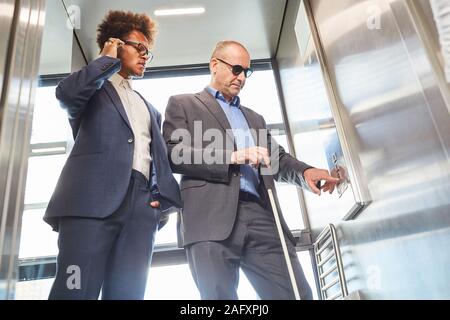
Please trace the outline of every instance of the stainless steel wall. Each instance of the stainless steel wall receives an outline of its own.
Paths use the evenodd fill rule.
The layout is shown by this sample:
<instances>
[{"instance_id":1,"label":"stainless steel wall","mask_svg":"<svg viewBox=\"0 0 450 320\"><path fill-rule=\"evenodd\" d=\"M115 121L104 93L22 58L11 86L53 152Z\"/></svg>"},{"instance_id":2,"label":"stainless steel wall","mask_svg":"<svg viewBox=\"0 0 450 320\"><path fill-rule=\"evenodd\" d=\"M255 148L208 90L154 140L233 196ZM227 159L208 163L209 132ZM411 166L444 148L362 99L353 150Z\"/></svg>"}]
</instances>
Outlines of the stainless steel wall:
<instances>
[{"instance_id":1,"label":"stainless steel wall","mask_svg":"<svg viewBox=\"0 0 450 320\"><path fill-rule=\"evenodd\" d=\"M293 114L308 109L311 123L327 123L333 128L333 120L325 121L331 114L319 110L327 110L330 98L323 88L323 79L318 78L319 71L327 71L332 81L332 89L337 99L340 114L345 115L347 128L352 134L352 155L360 164L372 203L353 221L339 221L330 206L317 204L320 200L311 200L306 203L307 213L313 229L321 229L328 222L337 223L349 291L361 290L365 298L397 299L450 298L450 253L445 249L450 239L450 115L445 101L449 88L440 85L430 52L424 44L418 30L423 27L429 32L436 31L421 24L405 0L336 0L314 0L310 1L320 40L319 49L323 49L326 64L319 67L314 61L305 71L304 59L299 52L294 30L294 25L300 1L289 1L277 57L286 108ZM294 136L303 131L303 136L295 145L299 158L313 160L321 151L301 146L310 144L302 128L291 132ZM310 132L310 138L317 138L327 127L315 125ZM318 164L326 165L323 156L319 156ZM421 0L420 5L426 8L427 2ZM309 81L302 80L309 71Z\"/></svg>"},{"instance_id":2,"label":"stainless steel wall","mask_svg":"<svg viewBox=\"0 0 450 320\"><path fill-rule=\"evenodd\" d=\"M0 16L0 36L0 137L5 130L3 121L5 110L5 104L2 97L4 79L9 68L7 66L9 42L11 27L13 22L15 1L13 0L3 1L1 5L2 9L2 13ZM5 241L5 232L6 224L4 221L6 217L4 214L4 205L3 200L5 197L7 190L6 188L7 174L6 168L7 162L2 160L5 157L0 153L0 201L1 206L0 217L0 270L2 270L2 264L3 256L2 252L3 244ZM5 298L7 283L4 278L5 276L0 275L0 299ZM0 143L0 150L2 149L2 145Z\"/></svg>"},{"instance_id":3,"label":"stainless steel wall","mask_svg":"<svg viewBox=\"0 0 450 320\"><path fill-rule=\"evenodd\" d=\"M35 89L37 82L37 75L43 23L45 18L45 0L17 0L15 1L2 1L1 6L0 25L2 25L0 61L5 71L0 73L3 83L0 106L0 249L0 299L10 299L14 297L14 289L17 276L18 254L21 222L29 146ZM3 33L3 26L7 26L10 32ZM7 45L3 46L7 37L11 38Z\"/></svg>"},{"instance_id":4,"label":"stainless steel wall","mask_svg":"<svg viewBox=\"0 0 450 320\"><path fill-rule=\"evenodd\" d=\"M67 74L79 69L87 64L76 37L73 30L80 31L81 26L76 24L81 17L83 12L67 11L63 0L54 0L52 1L47 1L45 10L47 17L44 28L42 39L42 44L39 69L39 75L44 76L44 75ZM89 3L93 5L94 1Z\"/></svg>"},{"instance_id":5,"label":"stainless steel wall","mask_svg":"<svg viewBox=\"0 0 450 320\"><path fill-rule=\"evenodd\" d=\"M6 66L6 61L8 46L8 44L13 17L14 11L14 0L7 0L1 2L1 9L2 13L0 16L0 30L3 30L0 34L0 93L3 86L3 79L5 74Z\"/></svg>"}]
</instances>

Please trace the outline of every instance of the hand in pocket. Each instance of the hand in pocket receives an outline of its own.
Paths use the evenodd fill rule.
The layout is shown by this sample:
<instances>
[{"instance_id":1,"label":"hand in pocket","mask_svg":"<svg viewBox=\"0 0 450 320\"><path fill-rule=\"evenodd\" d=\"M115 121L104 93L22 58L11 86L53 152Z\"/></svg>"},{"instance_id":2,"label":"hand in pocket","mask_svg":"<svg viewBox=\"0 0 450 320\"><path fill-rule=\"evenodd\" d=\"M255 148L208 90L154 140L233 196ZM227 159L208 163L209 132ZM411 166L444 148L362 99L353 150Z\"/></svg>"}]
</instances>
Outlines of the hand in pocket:
<instances>
[{"instance_id":1,"label":"hand in pocket","mask_svg":"<svg viewBox=\"0 0 450 320\"><path fill-rule=\"evenodd\" d=\"M154 201L150 203L150 206L153 208L159 208L160 206L160 202L158 201Z\"/></svg>"}]
</instances>

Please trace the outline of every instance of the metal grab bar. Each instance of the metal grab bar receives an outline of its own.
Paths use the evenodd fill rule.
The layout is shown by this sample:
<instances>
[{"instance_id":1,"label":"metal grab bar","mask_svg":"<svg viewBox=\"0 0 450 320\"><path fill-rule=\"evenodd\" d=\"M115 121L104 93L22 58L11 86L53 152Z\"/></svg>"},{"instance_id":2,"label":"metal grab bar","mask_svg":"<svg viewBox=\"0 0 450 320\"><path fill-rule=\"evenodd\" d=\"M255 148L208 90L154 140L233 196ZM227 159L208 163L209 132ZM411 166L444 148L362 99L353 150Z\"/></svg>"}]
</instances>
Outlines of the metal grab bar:
<instances>
[{"instance_id":1,"label":"metal grab bar","mask_svg":"<svg viewBox=\"0 0 450 320\"><path fill-rule=\"evenodd\" d=\"M322 279L326 278L327 276L336 270L337 270L338 266L337 268L337 265L336 265L332 267L328 270L323 273L320 277Z\"/></svg>"},{"instance_id":2,"label":"metal grab bar","mask_svg":"<svg viewBox=\"0 0 450 320\"><path fill-rule=\"evenodd\" d=\"M332 224L329 224L320 234L314 244L314 253L319 280L321 296L322 300L334 300L341 297L343 299L348 295L348 291L344 271L340 249L337 237L336 227ZM330 297L329 290L336 287L337 284L341 287L338 293L333 293ZM334 277L330 282L325 279L330 275L335 273L333 272L337 272L337 277ZM324 270L325 265L327 265L327 269Z\"/></svg>"}]
</instances>

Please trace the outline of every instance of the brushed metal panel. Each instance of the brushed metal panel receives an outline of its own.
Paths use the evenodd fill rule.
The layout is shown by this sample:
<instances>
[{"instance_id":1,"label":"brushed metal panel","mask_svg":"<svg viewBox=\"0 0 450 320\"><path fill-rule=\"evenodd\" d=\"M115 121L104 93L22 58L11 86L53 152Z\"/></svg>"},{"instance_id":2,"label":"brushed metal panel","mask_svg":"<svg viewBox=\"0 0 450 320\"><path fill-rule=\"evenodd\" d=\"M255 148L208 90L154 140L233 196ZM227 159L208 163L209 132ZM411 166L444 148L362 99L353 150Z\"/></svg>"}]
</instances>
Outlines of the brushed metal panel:
<instances>
[{"instance_id":1,"label":"brushed metal panel","mask_svg":"<svg viewBox=\"0 0 450 320\"><path fill-rule=\"evenodd\" d=\"M0 33L0 93L2 92L4 77L5 76L6 64L8 46L9 38L14 12L14 0L4 0L0 5L0 30L3 30ZM0 114L2 111L0 108Z\"/></svg>"},{"instance_id":2,"label":"brushed metal panel","mask_svg":"<svg viewBox=\"0 0 450 320\"><path fill-rule=\"evenodd\" d=\"M7 65L9 69L8 76L4 81L4 90L2 95L0 145L0 199L1 203L0 220L0 299L12 299L14 296L15 282L17 278L20 231L29 147L35 90L37 83L37 76L42 32L45 16L45 0L23 0L16 1L17 19L14 20L10 35L13 39L12 43L11 54L8 58Z\"/></svg>"},{"instance_id":3,"label":"brushed metal panel","mask_svg":"<svg viewBox=\"0 0 450 320\"><path fill-rule=\"evenodd\" d=\"M314 15L326 56L326 62L343 110L347 115L354 132L355 156L359 157L373 202L356 220L339 224L341 244L348 283L350 291L362 290L366 298L397 299L421 299L450 298L450 274L447 267L450 262L450 255L446 247L450 237L450 166L449 158L450 118L442 92L428 55L415 27L415 21L405 1L398 0L356 1L337 1L317 0L311 2Z\"/></svg>"},{"instance_id":4,"label":"brushed metal panel","mask_svg":"<svg viewBox=\"0 0 450 320\"><path fill-rule=\"evenodd\" d=\"M46 10L47 19L46 19L43 33L41 58L40 60L39 75L45 75L71 73L72 71L71 67L73 40L73 29L71 29L71 25L68 21L69 19L62 0L54 0L50 1L47 1Z\"/></svg>"},{"instance_id":5,"label":"brushed metal panel","mask_svg":"<svg viewBox=\"0 0 450 320\"><path fill-rule=\"evenodd\" d=\"M309 226L315 233L319 233L321 229L331 223L335 223L343 219L353 218L370 201L365 182L359 178L355 171L354 159L351 158L342 117L336 109L336 101L331 101L330 80L324 77L324 69L320 60L320 53L316 50L315 41L316 33L307 16L308 6L302 1L289 1L277 57L283 94L289 129L296 154L298 158L316 167L327 168L335 176L341 175L342 181L333 195L323 194L320 198L309 192L303 192L306 205L305 213L309 222Z\"/></svg>"}]
</instances>

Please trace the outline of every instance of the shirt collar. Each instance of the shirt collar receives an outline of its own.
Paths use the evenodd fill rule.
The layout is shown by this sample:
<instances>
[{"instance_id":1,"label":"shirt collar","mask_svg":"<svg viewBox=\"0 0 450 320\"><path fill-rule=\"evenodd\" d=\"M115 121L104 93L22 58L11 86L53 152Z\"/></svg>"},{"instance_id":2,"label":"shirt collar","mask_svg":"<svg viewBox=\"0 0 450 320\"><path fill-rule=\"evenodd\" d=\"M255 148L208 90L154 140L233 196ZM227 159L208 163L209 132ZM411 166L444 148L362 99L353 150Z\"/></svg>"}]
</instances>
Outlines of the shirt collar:
<instances>
[{"instance_id":1,"label":"shirt collar","mask_svg":"<svg viewBox=\"0 0 450 320\"><path fill-rule=\"evenodd\" d=\"M222 101L234 107L240 108L240 100L239 96L235 96L231 101L232 102L228 102L220 91L217 90L210 86L209 86L206 88L209 93L210 93L217 99Z\"/></svg>"},{"instance_id":2,"label":"shirt collar","mask_svg":"<svg viewBox=\"0 0 450 320\"><path fill-rule=\"evenodd\" d=\"M131 78L127 79L123 78L120 74L116 73L110 77L109 80L115 85L120 86L122 85L130 89L131 90L133 90Z\"/></svg>"}]
</instances>

